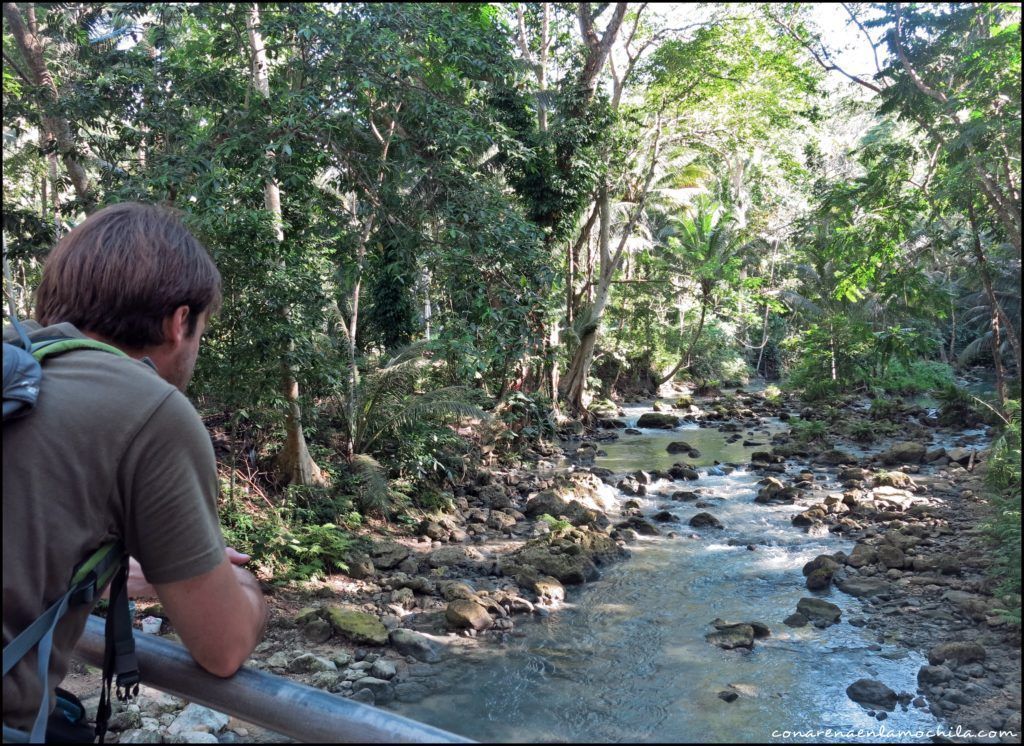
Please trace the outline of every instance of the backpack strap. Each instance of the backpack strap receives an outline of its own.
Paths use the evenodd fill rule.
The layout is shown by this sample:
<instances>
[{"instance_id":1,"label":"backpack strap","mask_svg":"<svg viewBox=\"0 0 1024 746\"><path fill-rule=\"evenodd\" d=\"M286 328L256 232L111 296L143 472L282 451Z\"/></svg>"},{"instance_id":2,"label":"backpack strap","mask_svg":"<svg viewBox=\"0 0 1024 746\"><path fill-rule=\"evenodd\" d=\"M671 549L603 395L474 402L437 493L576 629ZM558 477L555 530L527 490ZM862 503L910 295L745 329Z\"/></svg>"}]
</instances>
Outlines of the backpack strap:
<instances>
[{"instance_id":1,"label":"backpack strap","mask_svg":"<svg viewBox=\"0 0 1024 746\"><path fill-rule=\"evenodd\" d=\"M71 605L91 604L112 578L111 599L106 626L106 647L100 709L97 715L97 734L102 738L110 712L109 693L112 677L116 673L119 700L137 694L139 678L134 652L134 642L126 586L129 556L120 540L102 546L77 568L68 590L39 617L3 649L3 673L4 677L37 643L39 648L37 674L43 688L43 697L31 731L28 735L30 743L44 742L52 695L49 684L49 667L54 630ZM4 726L4 738L15 737L15 730ZM135 690L129 694L130 686Z\"/></svg>"},{"instance_id":2,"label":"backpack strap","mask_svg":"<svg viewBox=\"0 0 1024 746\"><path fill-rule=\"evenodd\" d=\"M40 364L47 358L61 354L69 351L81 349L92 349L104 351L123 357L127 357L126 353L114 346L90 338L62 337L54 339L49 339L32 343L32 355Z\"/></svg>"}]
</instances>

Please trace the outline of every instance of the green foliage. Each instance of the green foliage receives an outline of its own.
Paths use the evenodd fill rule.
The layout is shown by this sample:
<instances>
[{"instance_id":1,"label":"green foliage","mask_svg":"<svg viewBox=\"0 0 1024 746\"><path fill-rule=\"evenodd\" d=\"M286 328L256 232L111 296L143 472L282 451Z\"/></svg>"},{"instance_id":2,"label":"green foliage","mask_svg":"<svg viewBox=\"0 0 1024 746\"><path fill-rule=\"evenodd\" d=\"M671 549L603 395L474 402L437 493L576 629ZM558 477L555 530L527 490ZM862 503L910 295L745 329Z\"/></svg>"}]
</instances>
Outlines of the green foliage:
<instances>
[{"instance_id":1,"label":"green foliage","mask_svg":"<svg viewBox=\"0 0 1024 746\"><path fill-rule=\"evenodd\" d=\"M497 404L494 412L499 423L495 441L501 451L516 452L537 444L542 441L553 439L555 435L555 424L551 416L550 400L542 395L532 395L519 391L513 391Z\"/></svg>"},{"instance_id":2,"label":"green foliage","mask_svg":"<svg viewBox=\"0 0 1024 746\"><path fill-rule=\"evenodd\" d=\"M335 523L324 519L325 513L344 511L346 502L341 500L310 499L310 495L294 490L285 495L280 503L259 504L251 493L238 490L232 495L226 482L222 487L220 514L222 530L227 544L252 556L254 567L279 581L302 580L348 569L344 561L353 543L351 537ZM302 506L310 502L317 504L315 509Z\"/></svg>"},{"instance_id":3,"label":"green foliage","mask_svg":"<svg viewBox=\"0 0 1024 746\"><path fill-rule=\"evenodd\" d=\"M872 379L871 383L886 392L904 394L913 394L931 392L954 384L953 371L949 365L935 361L913 360L906 363L897 361L888 366L884 374L878 378Z\"/></svg>"},{"instance_id":4,"label":"green foliage","mask_svg":"<svg viewBox=\"0 0 1024 746\"><path fill-rule=\"evenodd\" d=\"M966 426L978 422L980 416L975 398L969 391L954 384L950 384L939 388L935 393L936 399L940 402L939 423L945 426Z\"/></svg>"},{"instance_id":5,"label":"green foliage","mask_svg":"<svg viewBox=\"0 0 1024 746\"><path fill-rule=\"evenodd\" d=\"M563 533L572 527L572 523L566 520L557 518L545 513L538 516L538 519L544 522L549 527L551 534L558 534Z\"/></svg>"},{"instance_id":6,"label":"green foliage","mask_svg":"<svg viewBox=\"0 0 1024 746\"><path fill-rule=\"evenodd\" d=\"M792 437L798 442L804 444L808 444L816 442L826 444L830 442L829 435L829 425L825 421L819 420L795 420L790 423L790 432Z\"/></svg>"},{"instance_id":7,"label":"green foliage","mask_svg":"<svg viewBox=\"0 0 1024 746\"><path fill-rule=\"evenodd\" d=\"M1001 613L1019 628L1021 621L1021 408L1018 399L1006 402L1008 418L999 437L993 444L988 461L985 479L989 492L989 500L993 516L985 527L995 543L997 555L995 576L999 583L998 590L1009 601Z\"/></svg>"}]
</instances>

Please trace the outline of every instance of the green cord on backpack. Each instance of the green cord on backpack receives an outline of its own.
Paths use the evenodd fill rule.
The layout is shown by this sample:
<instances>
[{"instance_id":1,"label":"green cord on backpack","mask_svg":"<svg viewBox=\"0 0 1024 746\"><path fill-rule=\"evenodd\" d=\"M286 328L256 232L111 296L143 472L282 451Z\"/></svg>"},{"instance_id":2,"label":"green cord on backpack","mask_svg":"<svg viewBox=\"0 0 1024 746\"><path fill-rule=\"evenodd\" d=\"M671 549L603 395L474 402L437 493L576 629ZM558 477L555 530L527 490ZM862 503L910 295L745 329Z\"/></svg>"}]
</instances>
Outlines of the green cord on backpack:
<instances>
[{"instance_id":1,"label":"green cord on backpack","mask_svg":"<svg viewBox=\"0 0 1024 746\"><path fill-rule=\"evenodd\" d=\"M3 673L4 677L33 648L38 645L38 676L42 684L43 696L31 733L3 726L3 737L6 742L45 742L52 692L49 682L49 666L54 630L71 605L94 604L109 581L111 585L109 610L106 621L106 640L100 701L96 719L96 733L102 744L111 709L110 690L116 673L117 697L124 700L137 694L139 678L127 591L128 554L120 540L102 545L74 570L68 589L41 615L3 649ZM13 324L21 339L21 346L4 342L3 422L28 415L35 406L41 387L43 362L54 356L76 350L87 349L101 350L126 357L125 353L112 346L92 339L59 337L30 341L22 325L12 318Z\"/></svg>"}]
</instances>

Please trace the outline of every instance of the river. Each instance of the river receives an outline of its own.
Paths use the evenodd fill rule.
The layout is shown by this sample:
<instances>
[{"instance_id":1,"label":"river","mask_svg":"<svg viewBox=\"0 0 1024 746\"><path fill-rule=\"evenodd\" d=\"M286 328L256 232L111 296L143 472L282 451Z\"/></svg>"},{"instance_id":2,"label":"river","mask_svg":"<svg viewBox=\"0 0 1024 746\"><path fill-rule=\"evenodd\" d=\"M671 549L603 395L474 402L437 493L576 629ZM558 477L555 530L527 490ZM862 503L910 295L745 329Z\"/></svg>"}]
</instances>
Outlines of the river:
<instances>
[{"instance_id":1,"label":"river","mask_svg":"<svg viewBox=\"0 0 1024 746\"><path fill-rule=\"evenodd\" d=\"M683 457L666 453L666 444L683 439L700 449L701 458L688 460L701 470L700 480L683 483L656 480L640 503L647 516L667 506L680 520L661 526L666 534L632 543L630 557L603 570L599 581L568 589L566 605L548 615L517 623L516 634L503 646L486 645L459 651L448 664L456 672L447 688L416 703L394 703L391 710L484 742L758 742L773 741L926 742L923 732L939 725L927 709L897 707L882 723L846 696L846 687L859 678L880 679L897 692L916 692L916 671L927 662L919 655L880 639L870 629L849 624L859 616L860 601L833 588L823 596L843 610L842 622L826 629L786 627L781 621L795 611L798 600L813 594L805 588L802 566L817 555L851 550L854 543L834 534L813 537L789 523L798 507L754 504L759 476L743 468L752 452L767 447L725 443L726 434L690 423L672 431L645 430L604 445L595 465L621 472L666 468ZM716 617L731 622L759 621L771 628L771 637L757 641L752 651L722 650L704 639ZM767 418L759 428L744 430L744 439L764 443L785 424ZM709 511L725 525L723 530L689 528L686 521L699 511ZM697 488L707 508L667 500L673 490ZM730 474L713 476L707 470L716 460L741 465ZM647 408L634 406L625 411L630 425ZM729 703L717 695L728 688L740 695ZM631 499L609 486L619 500Z\"/></svg>"}]
</instances>

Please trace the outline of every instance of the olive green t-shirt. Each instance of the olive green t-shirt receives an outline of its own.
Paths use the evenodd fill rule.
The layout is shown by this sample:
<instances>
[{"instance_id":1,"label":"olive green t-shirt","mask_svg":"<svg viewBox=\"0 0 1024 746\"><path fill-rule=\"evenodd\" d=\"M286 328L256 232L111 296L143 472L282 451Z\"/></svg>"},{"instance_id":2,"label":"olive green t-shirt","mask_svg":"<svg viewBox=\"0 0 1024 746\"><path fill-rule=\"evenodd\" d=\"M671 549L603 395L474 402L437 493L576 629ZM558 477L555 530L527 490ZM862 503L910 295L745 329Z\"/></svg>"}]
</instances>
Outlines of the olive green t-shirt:
<instances>
[{"instance_id":1,"label":"olive green t-shirt","mask_svg":"<svg viewBox=\"0 0 1024 746\"><path fill-rule=\"evenodd\" d=\"M38 404L30 414L3 424L3 638L5 646L67 590L75 566L106 542L118 536L141 565L148 581L160 584L189 579L214 569L224 558L224 544L216 514L217 472L211 441L195 409L182 393L159 377L148 363L97 350L76 350L45 360ZM42 697L36 674L37 661L35 648L3 680L3 719L8 726L29 729ZM66 674L71 653L84 628L88 606L70 609L55 631L50 670L50 686L57 686ZM41 330L33 323L29 336L35 339L57 330L69 336L82 336L71 324ZM11 329L5 329L5 342L12 338Z\"/></svg>"}]
</instances>

